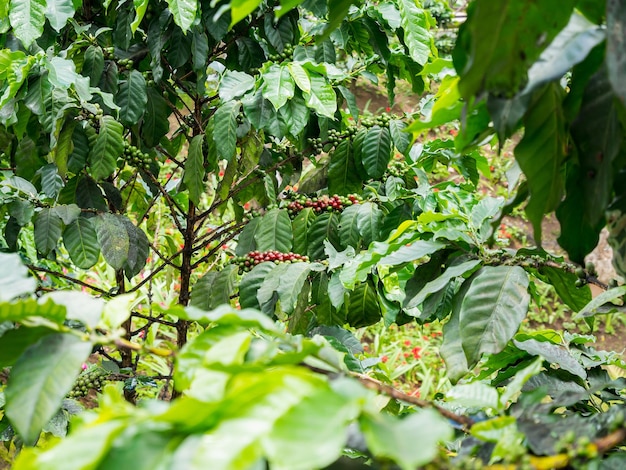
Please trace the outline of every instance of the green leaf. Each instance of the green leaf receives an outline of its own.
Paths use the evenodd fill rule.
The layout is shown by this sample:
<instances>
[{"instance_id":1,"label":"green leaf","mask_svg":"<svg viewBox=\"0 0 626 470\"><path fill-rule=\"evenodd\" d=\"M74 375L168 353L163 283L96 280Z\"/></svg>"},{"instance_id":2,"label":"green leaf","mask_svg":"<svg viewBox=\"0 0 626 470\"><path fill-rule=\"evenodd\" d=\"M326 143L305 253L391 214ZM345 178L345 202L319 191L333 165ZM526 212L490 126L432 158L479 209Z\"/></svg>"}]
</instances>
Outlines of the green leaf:
<instances>
[{"instance_id":1,"label":"green leaf","mask_svg":"<svg viewBox=\"0 0 626 470\"><path fill-rule=\"evenodd\" d=\"M547 276L548 280L555 289L562 301L576 312L584 308L592 299L591 290L587 284L582 287L576 287L575 283L578 278L575 274L556 267L545 266L541 268L540 272Z\"/></svg>"},{"instance_id":2,"label":"green leaf","mask_svg":"<svg viewBox=\"0 0 626 470\"><path fill-rule=\"evenodd\" d=\"M239 113L241 104L237 101L230 101L223 104L214 114L214 126L213 137L219 157L229 161L236 155L237 133L237 117Z\"/></svg>"},{"instance_id":3,"label":"green leaf","mask_svg":"<svg viewBox=\"0 0 626 470\"><path fill-rule=\"evenodd\" d=\"M148 7L149 0L133 0L133 4L135 12L135 17L133 21L130 26L132 34L135 34L144 17Z\"/></svg>"},{"instance_id":4,"label":"green leaf","mask_svg":"<svg viewBox=\"0 0 626 470\"><path fill-rule=\"evenodd\" d=\"M46 8L45 15L53 29L59 33L66 24L68 19L73 18L75 10L72 0L46 0Z\"/></svg>"},{"instance_id":5,"label":"green leaf","mask_svg":"<svg viewBox=\"0 0 626 470\"><path fill-rule=\"evenodd\" d=\"M339 229L339 224L340 216L333 212L326 212L317 217L309 229L308 236L309 241L307 254L311 260L318 260L325 258L324 241L327 240L336 248L340 248Z\"/></svg>"},{"instance_id":6,"label":"green leaf","mask_svg":"<svg viewBox=\"0 0 626 470\"><path fill-rule=\"evenodd\" d=\"M261 219L259 216L250 220L239 235L235 252L236 256L242 256L252 251L256 250L255 234L258 229L259 223Z\"/></svg>"},{"instance_id":7,"label":"green leaf","mask_svg":"<svg viewBox=\"0 0 626 470\"><path fill-rule=\"evenodd\" d=\"M415 261L430 255L445 247L443 243L426 240L416 240L402 245L396 246L385 255L378 260L378 264L393 266Z\"/></svg>"},{"instance_id":8,"label":"green leaf","mask_svg":"<svg viewBox=\"0 0 626 470\"><path fill-rule=\"evenodd\" d=\"M622 297L626 294L626 286L621 286L612 288L602 293L587 303L575 317L576 318L584 317L583 318L592 316L600 312L601 307L605 306L605 305L617 300L621 301Z\"/></svg>"},{"instance_id":9,"label":"green leaf","mask_svg":"<svg viewBox=\"0 0 626 470\"><path fill-rule=\"evenodd\" d=\"M197 281L192 290L191 297L191 305L207 311L214 309L223 304L229 304L231 295L234 293L238 267L235 265L229 265L219 271L211 271L207 273Z\"/></svg>"},{"instance_id":10,"label":"green leaf","mask_svg":"<svg viewBox=\"0 0 626 470\"><path fill-rule=\"evenodd\" d=\"M257 298L257 293L260 287L269 274L278 266L271 262L263 262L256 266L249 272L244 275L239 286L239 300L242 308L251 308L262 309Z\"/></svg>"},{"instance_id":11,"label":"green leaf","mask_svg":"<svg viewBox=\"0 0 626 470\"><path fill-rule=\"evenodd\" d=\"M198 6L197 0L166 0L170 11L171 12L175 23L181 28L183 32L187 32L191 27L195 19Z\"/></svg>"},{"instance_id":12,"label":"green leaf","mask_svg":"<svg viewBox=\"0 0 626 470\"><path fill-rule=\"evenodd\" d=\"M299 212L292 222L293 242L292 251L302 255L306 255L309 243L309 230L316 217L314 210L312 208L308 207Z\"/></svg>"},{"instance_id":13,"label":"green leaf","mask_svg":"<svg viewBox=\"0 0 626 470\"><path fill-rule=\"evenodd\" d=\"M127 79L121 82L118 93L115 98L115 102L120 108L119 117L122 124L129 127L137 124L144 113L146 109L147 99L146 82L141 72L132 69L129 74Z\"/></svg>"},{"instance_id":14,"label":"green leaf","mask_svg":"<svg viewBox=\"0 0 626 470\"><path fill-rule=\"evenodd\" d=\"M626 39L624 32L626 29L626 11L620 1L613 0L607 2L606 17L607 15L607 40L606 61L609 79L612 86L616 94L626 107Z\"/></svg>"},{"instance_id":15,"label":"green leaf","mask_svg":"<svg viewBox=\"0 0 626 470\"><path fill-rule=\"evenodd\" d=\"M185 168L183 176L183 182L186 186L189 192L189 198L196 206L200 204L200 199L205 190L204 179L205 173L203 147L203 135L198 135L194 137L189 145L188 155L185 164Z\"/></svg>"},{"instance_id":16,"label":"green leaf","mask_svg":"<svg viewBox=\"0 0 626 470\"><path fill-rule=\"evenodd\" d=\"M147 98L146 107L143 119L141 123L141 136L147 146L152 147L156 146L159 142L167 133L169 129L169 124L168 117L170 110L167 103L156 89L151 87L147 89Z\"/></svg>"},{"instance_id":17,"label":"green leaf","mask_svg":"<svg viewBox=\"0 0 626 470\"><path fill-rule=\"evenodd\" d=\"M357 226L360 233L366 246L380 238L380 231L383 215L382 211L378 207L377 205L370 202L365 202L357 205L358 211Z\"/></svg>"},{"instance_id":18,"label":"green leaf","mask_svg":"<svg viewBox=\"0 0 626 470\"><path fill-rule=\"evenodd\" d=\"M431 48L433 44L433 40L429 30L429 22L428 17L425 11L417 6L415 0L399 0L398 5L401 18L401 24L404 30L404 41L409 51L409 55L414 61L423 66L427 63L431 53Z\"/></svg>"},{"instance_id":19,"label":"green leaf","mask_svg":"<svg viewBox=\"0 0 626 470\"><path fill-rule=\"evenodd\" d=\"M52 334L44 337L37 343L28 349L13 366L6 390L6 413L14 427L27 445L34 445L38 439L40 432L60 407L64 397L72 388L75 380L81 371L80 367L90 354L92 347L91 343L82 340L76 336L68 334Z\"/></svg>"},{"instance_id":20,"label":"green leaf","mask_svg":"<svg viewBox=\"0 0 626 470\"><path fill-rule=\"evenodd\" d=\"M231 21L230 26L231 28L236 24L247 17L251 13L261 4L261 0L233 0L230 2L231 16Z\"/></svg>"},{"instance_id":21,"label":"green leaf","mask_svg":"<svg viewBox=\"0 0 626 470\"><path fill-rule=\"evenodd\" d=\"M0 301L5 302L13 299L22 295L33 293L37 286L35 279L28 275L28 270L21 260L20 255L11 253L0 253Z\"/></svg>"},{"instance_id":22,"label":"green leaf","mask_svg":"<svg viewBox=\"0 0 626 470\"><path fill-rule=\"evenodd\" d=\"M355 122L358 121L360 113L356 99L354 95L349 89L341 85L336 87L344 98L348 106L348 109L352 118L353 118Z\"/></svg>"},{"instance_id":23,"label":"green leaf","mask_svg":"<svg viewBox=\"0 0 626 470\"><path fill-rule=\"evenodd\" d=\"M124 127L111 116L105 114L100 121L100 131L89 155L89 161L91 168L91 175L94 179L98 180L106 178L112 174L115 170L117 165L117 158L121 156L124 149L123 142L123 135Z\"/></svg>"},{"instance_id":24,"label":"green leaf","mask_svg":"<svg viewBox=\"0 0 626 470\"><path fill-rule=\"evenodd\" d=\"M108 213L98 215L95 219L97 236L103 255L106 261L113 269L118 270L122 268L128 259L130 244L130 240L122 216Z\"/></svg>"},{"instance_id":25,"label":"green leaf","mask_svg":"<svg viewBox=\"0 0 626 470\"><path fill-rule=\"evenodd\" d=\"M311 85L311 92L303 92L303 93L307 106L315 111L321 116L327 117L330 119L334 119L334 115L337 110L337 103L335 91L331 85L327 83L324 77L316 75L310 75Z\"/></svg>"},{"instance_id":26,"label":"green leaf","mask_svg":"<svg viewBox=\"0 0 626 470\"><path fill-rule=\"evenodd\" d=\"M460 317L462 305L470 285L470 282L464 282L454 299L452 312L448 320L443 327L443 341L439 352L446 365L447 375L453 384L454 384L469 372L470 367L463 348L463 337L460 327Z\"/></svg>"},{"instance_id":27,"label":"green leaf","mask_svg":"<svg viewBox=\"0 0 626 470\"><path fill-rule=\"evenodd\" d=\"M15 0L10 2L9 11L9 19L15 35L24 45L27 48L37 39L42 35L45 21L46 0Z\"/></svg>"},{"instance_id":28,"label":"green leaf","mask_svg":"<svg viewBox=\"0 0 626 470\"><path fill-rule=\"evenodd\" d=\"M387 170L387 166L391 158L391 135L389 129L378 126L371 127L365 136L361 148L361 160L366 171L369 176L375 179L381 178Z\"/></svg>"},{"instance_id":29,"label":"green leaf","mask_svg":"<svg viewBox=\"0 0 626 470\"><path fill-rule=\"evenodd\" d=\"M35 242L37 249L43 256L47 256L50 252L56 248L62 232L62 221L52 209L44 208L35 216L34 225L34 232Z\"/></svg>"},{"instance_id":30,"label":"green leaf","mask_svg":"<svg viewBox=\"0 0 626 470\"><path fill-rule=\"evenodd\" d=\"M129 242L129 247L127 259L124 263L124 268L125 276L130 279L139 273L144 267L150 251L150 245L147 237L143 230L136 226L125 216L121 216L121 219L126 229Z\"/></svg>"},{"instance_id":31,"label":"green leaf","mask_svg":"<svg viewBox=\"0 0 626 470\"><path fill-rule=\"evenodd\" d=\"M540 356L550 363L558 365L561 368L583 379L588 378L585 369L571 353L565 348L552 343L533 339L529 339L524 341L513 341L516 347L534 356Z\"/></svg>"},{"instance_id":32,"label":"green leaf","mask_svg":"<svg viewBox=\"0 0 626 470\"><path fill-rule=\"evenodd\" d=\"M563 91L559 84L555 83L547 86L537 95L524 119L525 130L524 136L515 149L515 155L518 162L527 179L530 199L526 207L526 213L533 226L537 243L541 244L541 223L544 215L556 209L562 198L564 182L562 176L561 166L565 158L565 152L567 147L568 135L566 131L566 123L561 104L563 96Z\"/></svg>"},{"instance_id":33,"label":"green leaf","mask_svg":"<svg viewBox=\"0 0 626 470\"><path fill-rule=\"evenodd\" d=\"M455 53L455 66L461 78L459 85L462 96L468 100L486 90L497 96L510 97L526 85L528 68L536 61L541 53L568 23L576 0L568 0L555 4L547 0L534 3L518 2L514 0L507 0L500 3L498 8L494 8L490 0L477 0L468 11L468 18L462 29Z\"/></svg>"},{"instance_id":34,"label":"green leaf","mask_svg":"<svg viewBox=\"0 0 626 470\"><path fill-rule=\"evenodd\" d=\"M307 70L302 67L303 66L296 62L291 62L286 65L295 83L303 92L307 93L311 93L311 82Z\"/></svg>"},{"instance_id":35,"label":"green leaf","mask_svg":"<svg viewBox=\"0 0 626 470\"><path fill-rule=\"evenodd\" d=\"M220 81L219 88L219 96L222 101L229 101L235 98L237 98L243 95L254 87L255 83L255 78L252 76L242 72L230 70L226 70Z\"/></svg>"},{"instance_id":36,"label":"green leaf","mask_svg":"<svg viewBox=\"0 0 626 470\"><path fill-rule=\"evenodd\" d=\"M378 299L377 292L372 282L365 282L358 285L350 294L346 303L347 311L347 321L353 328L359 328L371 325L380 321L382 314Z\"/></svg>"},{"instance_id":37,"label":"green leaf","mask_svg":"<svg viewBox=\"0 0 626 470\"><path fill-rule=\"evenodd\" d=\"M356 169L351 143L349 139L345 139L339 144L332 153L330 159L330 164L328 170L328 187L329 193L334 194L345 195L359 191L361 188L361 182Z\"/></svg>"},{"instance_id":38,"label":"green leaf","mask_svg":"<svg viewBox=\"0 0 626 470\"><path fill-rule=\"evenodd\" d=\"M360 247L362 237L358 228L359 212L359 205L352 205L342 211L338 228L339 228L339 239L342 247L345 248L349 246L359 249Z\"/></svg>"},{"instance_id":39,"label":"green leaf","mask_svg":"<svg viewBox=\"0 0 626 470\"><path fill-rule=\"evenodd\" d=\"M408 132L404 132L407 126L403 121L397 120L389 120L389 129L393 143L397 150L401 153L406 155L410 148L411 140L411 136Z\"/></svg>"},{"instance_id":40,"label":"green leaf","mask_svg":"<svg viewBox=\"0 0 626 470\"><path fill-rule=\"evenodd\" d=\"M482 262L479 260L471 260L459 264L448 267L439 277L425 284L423 288L412 298L408 298L405 302L405 308L419 307L431 294L438 292L449 284L455 278L466 275L473 272ZM412 245L434 242L418 241Z\"/></svg>"},{"instance_id":41,"label":"green leaf","mask_svg":"<svg viewBox=\"0 0 626 470\"><path fill-rule=\"evenodd\" d=\"M280 109L287 101L294 97L295 89L295 84L292 78L288 67L284 66L273 65L262 75L263 83L261 88L263 97L271 102L276 110Z\"/></svg>"},{"instance_id":42,"label":"green leaf","mask_svg":"<svg viewBox=\"0 0 626 470\"><path fill-rule=\"evenodd\" d=\"M288 314L292 313L296 306L299 295L311 269L309 263L300 262L291 264L287 263L280 264L268 274L266 278L260 286L257 293L257 298L263 312L268 314L267 308L273 307L274 301L274 295L277 294L281 310Z\"/></svg>"},{"instance_id":43,"label":"green leaf","mask_svg":"<svg viewBox=\"0 0 626 470\"><path fill-rule=\"evenodd\" d=\"M291 221L286 211L276 208L266 213L260 220L258 228L254 234L257 250L262 252L272 250L276 250L285 253L289 252L293 245L293 236L292 232Z\"/></svg>"},{"instance_id":44,"label":"green leaf","mask_svg":"<svg viewBox=\"0 0 626 470\"><path fill-rule=\"evenodd\" d=\"M453 436L453 429L446 420L434 410L426 409L408 415L400 419L385 413L375 414L365 414L360 419L360 425L365 437L368 448L375 456L392 459L404 470L413 470L430 462L438 455L440 442L450 441Z\"/></svg>"},{"instance_id":45,"label":"green leaf","mask_svg":"<svg viewBox=\"0 0 626 470\"><path fill-rule=\"evenodd\" d=\"M41 326L33 327L14 328L5 332L1 337L3 348L0 349L0 367L4 368L12 366L26 350L29 347L40 341L43 337L53 333L54 330Z\"/></svg>"},{"instance_id":46,"label":"green leaf","mask_svg":"<svg viewBox=\"0 0 626 470\"><path fill-rule=\"evenodd\" d=\"M528 277L524 269L518 266L499 266L495 267L483 267L474 277L469 280L469 288L463 299L460 310L459 328L462 341L462 346L469 364L474 366L484 353L497 353L501 351L515 334L527 313L530 297L527 290L528 286Z\"/></svg>"},{"instance_id":47,"label":"green leaf","mask_svg":"<svg viewBox=\"0 0 626 470\"><path fill-rule=\"evenodd\" d=\"M96 231L92 223L91 219L84 217L78 217L75 221L71 222L65 229L63 233L63 242L74 264L81 269L90 269L98 260L100 253Z\"/></svg>"}]
</instances>

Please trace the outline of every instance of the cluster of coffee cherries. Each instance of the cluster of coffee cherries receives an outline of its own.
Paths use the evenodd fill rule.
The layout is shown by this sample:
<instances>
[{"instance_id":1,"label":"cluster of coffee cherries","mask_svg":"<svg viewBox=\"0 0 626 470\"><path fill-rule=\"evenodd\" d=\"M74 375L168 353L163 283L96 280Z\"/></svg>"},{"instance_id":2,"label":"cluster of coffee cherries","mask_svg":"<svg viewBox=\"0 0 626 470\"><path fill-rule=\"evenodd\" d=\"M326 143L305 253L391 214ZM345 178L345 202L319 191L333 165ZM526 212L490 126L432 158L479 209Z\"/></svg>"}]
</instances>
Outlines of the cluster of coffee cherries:
<instances>
[{"instance_id":1,"label":"cluster of coffee cherries","mask_svg":"<svg viewBox=\"0 0 626 470\"><path fill-rule=\"evenodd\" d=\"M99 124L99 120L104 114L99 104L96 103L92 105L95 109L95 113L83 108L81 110L75 120L82 121L89 121L94 128L98 129Z\"/></svg>"},{"instance_id":2,"label":"cluster of coffee cherries","mask_svg":"<svg viewBox=\"0 0 626 470\"><path fill-rule=\"evenodd\" d=\"M141 151L140 149L133 145L130 145L126 140L124 143L124 157L125 161L132 165L136 167L145 167L149 165L152 161L152 157L148 154Z\"/></svg>"},{"instance_id":3,"label":"cluster of coffee cherries","mask_svg":"<svg viewBox=\"0 0 626 470\"><path fill-rule=\"evenodd\" d=\"M305 195L299 195L296 193L291 193L286 196L292 200L287 207L288 214L293 218L301 211L306 208L312 208L317 214L326 211L334 211L339 212L343 211L345 207L362 202L361 196L355 194L351 194L347 196L331 195L333 196L324 195L317 197L309 197Z\"/></svg>"},{"instance_id":4,"label":"cluster of coffee cherries","mask_svg":"<svg viewBox=\"0 0 626 470\"><path fill-rule=\"evenodd\" d=\"M128 59L121 59L117 61L117 64L120 69L124 69L129 70L133 69L134 65L134 61L132 59L126 58Z\"/></svg>"},{"instance_id":5,"label":"cluster of coffee cherries","mask_svg":"<svg viewBox=\"0 0 626 470\"><path fill-rule=\"evenodd\" d=\"M291 252L285 253L275 250L265 251L266 252L253 251L244 256L235 257L232 262L240 267L240 273L251 271L250 270L255 266L263 262L272 262L276 264L285 263L308 262L309 258L306 256Z\"/></svg>"},{"instance_id":6,"label":"cluster of coffee cherries","mask_svg":"<svg viewBox=\"0 0 626 470\"><path fill-rule=\"evenodd\" d=\"M328 139L324 142L321 137L313 138L308 138L307 141L309 145L312 149L314 154L318 154L323 152L326 144L330 144L331 147L336 147L340 143L347 138L353 137L357 132L357 126L351 125L342 131L334 129L328 129Z\"/></svg>"},{"instance_id":7,"label":"cluster of coffee cherries","mask_svg":"<svg viewBox=\"0 0 626 470\"><path fill-rule=\"evenodd\" d=\"M392 160L388 165L387 171L390 175L401 178L409 171L410 167L404 161L398 160Z\"/></svg>"},{"instance_id":8,"label":"cluster of coffee cherries","mask_svg":"<svg viewBox=\"0 0 626 470\"><path fill-rule=\"evenodd\" d=\"M112 60L114 57L114 47L110 46L112 47L106 47L102 48L104 58L108 60Z\"/></svg>"},{"instance_id":9,"label":"cluster of coffee cherries","mask_svg":"<svg viewBox=\"0 0 626 470\"><path fill-rule=\"evenodd\" d=\"M286 45L285 45L282 52L281 53L273 54L269 54L268 56L268 60L275 62L280 62L284 60L290 59L293 55L293 46L289 44L288 44Z\"/></svg>"},{"instance_id":10,"label":"cluster of coffee cherries","mask_svg":"<svg viewBox=\"0 0 626 470\"><path fill-rule=\"evenodd\" d=\"M74 399L86 396L91 389L100 390L107 378L108 372L101 368L97 367L93 367L83 372L77 379L73 388L68 394L68 398L74 398Z\"/></svg>"},{"instance_id":11,"label":"cluster of coffee cherries","mask_svg":"<svg viewBox=\"0 0 626 470\"><path fill-rule=\"evenodd\" d=\"M575 283L575 287L581 287L588 283L588 276L597 277L597 272L595 266L592 262L587 262L584 269L580 266L576 268L574 272L578 278Z\"/></svg>"},{"instance_id":12,"label":"cluster of coffee cherries","mask_svg":"<svg viewBox=\"0 0 626 470\"><path fill-rule=\"evenodd\" d=\"M386 112L376 116L366 117L361 120L361 125L367 128L370 128L374 126L384 127L388 127L389 122L393 119L397 119L397 116L393 116Z\"/></svg>"}]
</instances>

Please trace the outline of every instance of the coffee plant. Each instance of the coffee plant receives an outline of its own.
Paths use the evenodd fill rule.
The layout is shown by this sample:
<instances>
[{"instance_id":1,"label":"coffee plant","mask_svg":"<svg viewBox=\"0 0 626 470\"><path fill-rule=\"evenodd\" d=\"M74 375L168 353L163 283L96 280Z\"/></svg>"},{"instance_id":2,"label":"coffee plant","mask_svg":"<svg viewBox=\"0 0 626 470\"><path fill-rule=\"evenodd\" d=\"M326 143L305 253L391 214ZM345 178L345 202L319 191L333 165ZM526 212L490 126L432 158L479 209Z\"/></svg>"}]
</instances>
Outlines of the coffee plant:
<instances>
[{"instance_id":1,"label":"coffee plant","mask_svg":"<svg viewBox=\"0 0 626 470\"><path fill-rule=\"evenodd\" d=\"M619 356L592 348L593 337L560 331L519 332L538 282L551 284L562 301L592 325L595 315L623 311L624 284L603 285L583 259L597 244L600 230L608 224L616 271L624 277L624 144L626 89L625 8L613 0L470 2L450 59L438 57L431 11L419 1L148 0L124 1L11 0L0 4L0 291L1 439L13 456L15 469L147 468L319 468L348 466L382 468L618 468L623 465L625 382L607 369L625 367ZM444 321L441 353L451 387L429 401L398 391L377 362L363 358L353 327ZM364 113L352 91L358 79L384 87L392 106L398 82L422 98L416 114ZM482 196L479 184L492 170L479 148L519 136L505 197ZM503 217L521 205L532 223L537 247L498 249L494 237ZM541 220L556 211L567 259L542 250ZM432 139L427 131L451 123L461 126L458 134ZM455 173L448 180L435 177L440 168ZM606 290L592 300L590 282ZM99 391L98 406L85 399Z\"/></svg>"}]
</instances>

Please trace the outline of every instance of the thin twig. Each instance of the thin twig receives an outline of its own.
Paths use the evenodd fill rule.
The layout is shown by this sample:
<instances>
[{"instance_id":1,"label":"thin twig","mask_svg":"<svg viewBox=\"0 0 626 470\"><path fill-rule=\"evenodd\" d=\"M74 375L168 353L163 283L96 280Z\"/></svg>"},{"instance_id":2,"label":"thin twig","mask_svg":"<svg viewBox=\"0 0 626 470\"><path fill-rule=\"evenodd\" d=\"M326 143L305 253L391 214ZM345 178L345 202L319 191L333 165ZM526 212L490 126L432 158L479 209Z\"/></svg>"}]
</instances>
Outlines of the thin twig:
<instances>
[{"instance_id":1,"label":"thin twig","mask_svg":"<svg viewBox=\"0 0 626 470\"><path fill-rule=\"evenodd\" d=\"M138 312L132 312L130 316L140 318L147 320L151 323L157 323L176 328L176 323L161 319L160 317L152 317L137 313ZM141 328L139 331L144 328Z\"/></svg>"},{"instance_id":2,"label":"thin twig","mask_svg":"<svg viewBox=\"0 0 626 470\"><path fill-rule=\"evenodd\" d=\"M434 408L443 416L463 426L465 432L475 423L471 418L454 413L436 404L402 392L390 386L368 376L361 374L355 373L354 376L366 387L377 391L392 398L409 403L422 408Z\"/></svg>"},{"instance_id":3,"label":"thin twig","mask_svg":"<svg viewBox=\"0 0 626 470\"><path fill-rule=\"evenodd\" d=\"M92 290L106 296L112 295L109 292L97 287L91 285L85 282L62 273L45 268L36 266L31 264L27 264L28 269L37 272L41 272L49 274L55 276L59 277L68 281L82 286Z\"/></svg>"}]
</instances>

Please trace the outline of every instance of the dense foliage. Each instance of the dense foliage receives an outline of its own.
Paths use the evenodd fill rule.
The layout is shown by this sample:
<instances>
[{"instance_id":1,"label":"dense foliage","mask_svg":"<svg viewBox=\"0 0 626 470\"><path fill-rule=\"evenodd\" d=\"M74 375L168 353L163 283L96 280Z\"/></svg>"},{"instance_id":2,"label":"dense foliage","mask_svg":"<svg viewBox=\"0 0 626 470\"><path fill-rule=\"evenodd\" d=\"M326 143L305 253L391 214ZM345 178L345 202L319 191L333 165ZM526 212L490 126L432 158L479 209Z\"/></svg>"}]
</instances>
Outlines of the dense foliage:
<instances>
[{"instance_id":1,"label":"dense foliage","mask_svg":"<svg viewBox=\"0 0 626 470\"><path fill-rule=\"evenodd\" d=\"M63 0L13 0L0 4L0 211L3 236L0 257L0 362L8 378L0 394L0 436L11 453L22 448L14 468L206 468L322 468L332 464L403 468L506 464L546 468L573 466L619 467L626 458L618 447L624 440L624 380L610 376L605 365L623 366L619 356L590 348L593 338L560 331L519 332L537 283L551 283L562 301L592 323L594 315L620 310L626 286L604 287L583 264L607 224L619 275L626 273L624 146L626 83L625 10L616 1L471 1L451 57L439 57L435 39L436 19L447 22L453 17L443 2L314 0L299 1L117 0L78 2ZM441 351L452 387L429 402L396 390L378 360L365 359L351 327L445 321ZM416 115L364 111L353 94L355 81L368 80L386 89L391 106L399 82L422 98ZM523 130L503 196L483 196L477 188L492 170L479 148L487 143L500 145ZM498 249L497 231L501 218L522 205L534 227L537 248ZM541 220L555 210L569 262L541 249ZM449 123L461 123L456 137L430 138L427 131ZM85 412L83 405L93 389L101 391L97 407ZM589 281L608 289L592 301ZM443 169L453 169L448 179L434 177Z\"/></svg>"}]
</instances>

